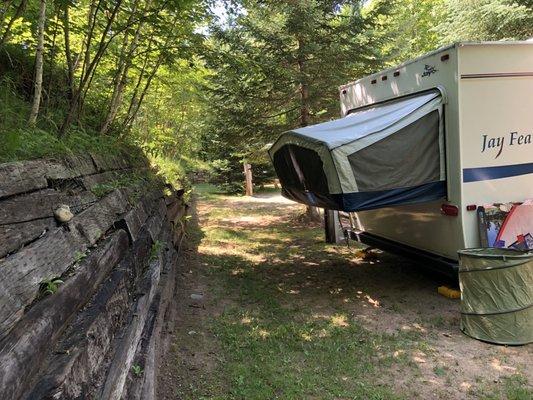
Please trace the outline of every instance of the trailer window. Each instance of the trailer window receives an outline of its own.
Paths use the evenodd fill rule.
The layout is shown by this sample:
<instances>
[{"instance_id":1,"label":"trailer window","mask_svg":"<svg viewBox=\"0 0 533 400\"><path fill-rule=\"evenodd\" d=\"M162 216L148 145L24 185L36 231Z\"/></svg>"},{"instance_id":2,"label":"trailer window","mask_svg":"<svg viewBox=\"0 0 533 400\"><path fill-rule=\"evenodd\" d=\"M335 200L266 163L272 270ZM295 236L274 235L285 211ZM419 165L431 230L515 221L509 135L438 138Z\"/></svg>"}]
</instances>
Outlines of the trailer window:
<instances>
[{"instance_id":1,"label":"trailer window","mask_svg":"<svg viewBox=\"0 0 533 400\"><path fill-rule=\"evenodd\" d=\"M429 182L435 182L440 180L439 112L435 110L393 134L353 154L348 156L359 190L364 191L382 190L392 188L410 187Z\"/></svg>"}]
</instances>

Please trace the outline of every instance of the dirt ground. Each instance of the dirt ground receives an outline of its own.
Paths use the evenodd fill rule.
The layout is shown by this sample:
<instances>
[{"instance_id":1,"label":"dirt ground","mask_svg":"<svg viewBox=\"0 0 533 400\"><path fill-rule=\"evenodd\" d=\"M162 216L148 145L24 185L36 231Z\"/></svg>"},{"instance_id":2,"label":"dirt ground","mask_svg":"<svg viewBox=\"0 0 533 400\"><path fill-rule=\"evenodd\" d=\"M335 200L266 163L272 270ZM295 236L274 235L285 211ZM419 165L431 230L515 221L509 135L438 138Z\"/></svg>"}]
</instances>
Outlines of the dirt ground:
<instances>
[{"instance_id":1,"label":"dirt ground","mask_svg":"<svg viewBox=\"0 0 533 400\"><path fill-rule=\"evenodd\" d=\"M273 398L302 399L387 398L424 399L533 399L533 345L513 347L491 345L467 337L459 331L459 300L447 299L436 292L444 279L416 268L411 261L381 252L364 260L356 247L324 245L320 226L297 221L302 208L274 194L245 198L219 196L207 193L200 195L195 205L188 238L181 254L181 269L169 327L165 332L168 349L160 361L158 399L266 399Z\"/></svg>"}]
</instances>

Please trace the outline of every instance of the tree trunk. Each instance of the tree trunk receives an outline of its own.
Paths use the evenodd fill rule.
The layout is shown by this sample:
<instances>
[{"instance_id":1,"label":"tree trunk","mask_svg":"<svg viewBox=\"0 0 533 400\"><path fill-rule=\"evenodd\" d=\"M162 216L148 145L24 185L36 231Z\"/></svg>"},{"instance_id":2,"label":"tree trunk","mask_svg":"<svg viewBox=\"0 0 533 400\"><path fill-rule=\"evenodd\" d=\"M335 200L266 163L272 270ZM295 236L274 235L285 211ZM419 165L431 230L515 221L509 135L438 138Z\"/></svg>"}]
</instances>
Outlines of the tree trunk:
<instances>
[{"instance_id":1,"label":"tree trunk","mask_svg":"<svg viewBox=\"0 0 533 400\"><path fill-rule=\"evenodd\" d=\"M69 103L72 102L74 90L74 64L72 58L72 54L70 44L70 33L69 10L69 4L65 3L64 9L62 17L63 21L62 22L64 37L65 52L65 56L67 65L67 83L68 91L67 95L68 97Z\"/></svg>"},{"instance_id":2,"label":"tree trunk","mask_svg":"<svg viewBox=\"0 0 533 400\"><path fill-rule=\"evenodd\" d=\"M130 130L136 118L142 103L151 85L153 79L157 73L164 60L163 49L167 48L174 35L174 31L172 28L167 36L163 45L160 49L161 53L160 53L152 70L147 77L143 88L138 97L137 96L140 87L147 67L150 54L150 50L146 53L144 62L131 98L127 113L123 123L122 124L122 131L120 135L121 137ZM177 23L179 19L179 14L177 14L170 25L173 28ZM151 39L148 44L148 51L151 48L153 40Z\"/></svg>"},{"instance_id":3,"label":"tree trunk","mask_svg":"<svg viewBox=\"0 0 533 400\"><path fill-rule=\"evenodd\" d=\"M56 42L58 34L59 24L59 14L60 10L57 10L55 14L55 23L50 52L48 58L47 56L49 66L48 67L50 72L48 79L48 83L45 87L44 92L46 99L44 106L44 110L49 110L51 98L49 94L53 93L54 84L54 80L53 67L55 65L56 51L57 47ZM44 67L43 67L46 71L46 66L43 62Z\"/></svg>"},{"instance_id":4,"label":"tree trunk","mask_svg":"<svg viewBox=\"0 0 533 400\"><path fill-rule=\"evenodd\" d=\"M144 61L141 69L138 76L137 81L132 94L130 98L130 103L127 111L126 116L122 124L120 136L122 137L126 131L128 127L131 116L136 103L138 94L144 77L145 71L148 65L148 55Z\"/></svg>"},{"instance_id":5,"label":"tree trunk","mask_svg":"<svg viewBox=\"0 0 533 400\"><path fill-rule=\"evenodd\" d=\"M100 134L106 134L114 121L121 105L124 93L127 83L128 74L140 36L141 31L143 24L145 13L151 2L147 2L142 15L138 24L132 41L128 44L128 35L126 34L124 39L120 56L116 76L115 74L114 86L106 117L100 129ZM128 23L129 24L133 18L137 9L138 1L136 1Z\"/></svg>"},{"instance_id":6,"label":"tree trunk","mask_svg":"<svg viewBox=\"0 0 533 400\"><path fill-rule=\"evenodd\" d=\"M90 29L86 43L86 49L83 68L80 76L79 83L74 94L68 111L64 121L60 129L60 136L63 136L74 119L80 113L80 106L84 101L84 97L89 87L95 72L106 50L118 32L111 33L113 24L119 11L123 0L117 0L111 12L107 14L107 20L105 26L102 30L96 53L92 59L90 57L90 43L96 24L97 14L101 4L101 0L94 6L94 14L92 14L92 8L89 17L89 23Z\"/></svg>"},{"instance_id":7,"label":"tree trunk","mask_svg":"<svg viewBox=\"0 0 533 400\"><path fill-rule=\"evenodd\" d=\"M306 208L306 212L305 214L308 220L317 222L321 221L321 217L318 207L308 206Z\"/></svg>"},{"instance_id":8,"label":"tree trunk","mask_svg":"<svg viewBox=\"0 0 533 400\"><path fill-rule=\"evenodd\" d=\"M302 38L298 38L298 68L300 88L300 126L304 127L309 125L310 110L309 99L309 88L307 74L306 76L305 63L304 42ZM306 209L306 217L312 221L320 221L321 217L317 207L307 206Z\"/></svg>"},{"instance_id":9,"label":"tree trunk","mask_svg":"<svg viewBox=\"0 0 533 400\"><path fill-rule=\"evenodd\" d=\"M43 72L43 63L44 41L44 35L46 16L46 0L41 0L40 3L38 27L38 42L36 52L35 70L34 87L34 93L32 106L28 123L31 126L35 126L39 110L42 92Z\"/></svg>"},{"instance_id":10,"label":"tree trunk","mask_svg":"<svg viewBox=\"0 0 533 400\"><path fill-rule=\"evenodd\" d=\"M26 6L27 2L27 0L21 0L18 7L17 8L14 15L13 16L9 21L0 39L0 47L2 47L4 43L6 43L9 37L10 32L12 27L14 23L20 16L24 10Z\"/></svg>"},{"instance_id":11,"label":"tree trunk","mask_svg":"<svg viewBox=\"0 0 533 400\"><path fill-rule=\"evenodd\" d=\"M153 79L157 73L161 65L164 57L160 55L150 74L149 74L147 78L144 86L138 98L132 98L132 102L130 104L129 111L125 121L123 125L124 127L124 131L129 131L132 125L135 120L140 109L142 103L151 85Z\"/></svg>"}]
</instances>

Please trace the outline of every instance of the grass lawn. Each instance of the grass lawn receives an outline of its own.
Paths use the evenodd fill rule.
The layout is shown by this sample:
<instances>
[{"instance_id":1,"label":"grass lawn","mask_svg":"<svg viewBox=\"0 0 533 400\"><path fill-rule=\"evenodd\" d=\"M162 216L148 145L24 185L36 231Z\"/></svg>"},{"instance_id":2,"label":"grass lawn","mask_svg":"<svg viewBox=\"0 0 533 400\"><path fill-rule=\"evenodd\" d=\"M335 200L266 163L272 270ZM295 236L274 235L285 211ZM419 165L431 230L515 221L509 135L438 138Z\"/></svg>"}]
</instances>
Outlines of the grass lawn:
<instances>
[{"instance_id":1,"label":"grass lawn","mask_svg":"<svg viewBox=\"0 0 533 400\"><path fill-rule=\"evenodd\" d=\"M183 316L183 326L176 336L174 345L176 393L182 399L369 399L454 398L531 399L531 346L511 349L484 344L465 337L458 330L458 303L437 295L438 279L415 270L409 262L386 254L367 259L353 247L325 245L321 226L298 221L304 209L269 193L252 198L222 196L205 185L200 188L198 206L199 225L191 224L190 241L197 244L189 266L190 292L200 291L206 295L204 303Z\"/></svg>"}]
</instances>

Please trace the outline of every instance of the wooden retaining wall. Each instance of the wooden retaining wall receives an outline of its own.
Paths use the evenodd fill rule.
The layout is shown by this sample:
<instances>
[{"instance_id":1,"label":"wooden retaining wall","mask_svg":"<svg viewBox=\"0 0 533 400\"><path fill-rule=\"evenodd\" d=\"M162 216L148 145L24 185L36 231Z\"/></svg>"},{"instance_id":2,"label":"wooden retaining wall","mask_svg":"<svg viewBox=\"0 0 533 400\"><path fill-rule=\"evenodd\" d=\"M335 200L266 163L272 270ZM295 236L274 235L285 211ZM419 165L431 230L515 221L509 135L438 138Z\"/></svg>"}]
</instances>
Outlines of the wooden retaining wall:
<instances>
[{"instance_id":1,"label":"wooden retaining wall","mask_svg":"<svg viewBox=\"0 0 533 400\"><path fill-rule=\"evenodd\" d=\"M0 164L0 399L153 399L155 395L156 372L154 368L159 326L174 289L178 256L177 248L182 238L187 207L183 200L183 192L159 184L114 188L113 183L131 173L149 173L147 165L134 164L125 158L89 155L81 157L71 157L61 161L41 160ZM74 215L69 221L61 223L53 215L59 205L68 205ZM62 280L54 294L44 294L45 283L54 279ZM107 185L110 191L104 195L95 190L97 185Z\"/></svg>"}]
</instances>

